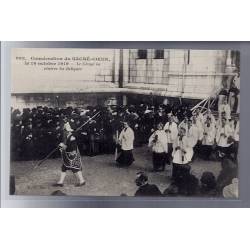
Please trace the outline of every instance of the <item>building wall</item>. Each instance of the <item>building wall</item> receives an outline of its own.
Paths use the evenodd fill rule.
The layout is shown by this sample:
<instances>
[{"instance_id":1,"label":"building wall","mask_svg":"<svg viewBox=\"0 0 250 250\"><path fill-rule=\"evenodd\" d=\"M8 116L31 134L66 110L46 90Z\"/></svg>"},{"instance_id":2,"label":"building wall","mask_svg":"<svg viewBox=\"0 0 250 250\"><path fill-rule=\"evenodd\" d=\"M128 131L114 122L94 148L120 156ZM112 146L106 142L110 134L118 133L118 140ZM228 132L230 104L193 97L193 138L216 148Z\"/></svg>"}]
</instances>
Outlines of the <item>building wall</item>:
<instances>
[{"instance_id":1,"label":"building wall","mask_svg":"<svg viewBox=\"0 0 250 250\"><path fill-rule=\"evenodd\" d=\"M79 104L94 103L103 102L114 93L120 93L126 95L145 96L150 95L166 97L180 97L192 99L202 99L212 95L215 90L221 87L223 82L228 86L231 79L235 73L234 72L239 65L239 60L236 59L237 52L221 50L185 50L181 49L175 50L164 49L164 56L160 59L155 59L156 49L147 49L147 55L145 59L138 58L138 49L60 49L29 49L24 48L16 49L12 54L12 100L13 106L31 106L36 104L50 105L54 105L53 96L57 94L62 95L63 105L71 105L70 97L74 106ZM24 56L28 59L30 56L68 57L71 65L77 67L76 61L71 58L80 56L91 57L101 57L108 58L108 61L100 63L100 66L83 66L81 70L77 71L58 70L52 71L44 71L43 67L26 66L15 57L21 57ZM119 72L122 72L122 77L119 85ZM98 101L95 97L95 92L98 97ZM37 98L37 94L40 95L41 99ZM99 98L102 94L104 98ZM80 100L84 96L84 101ZM31 60L30 63L35 62Z\"/></svg>"},{"instance_id":2,"label":"building wall","mask_svg":"<svg viewBox=\"0 0 250 250\"><path fill-rule=\"evenodd\" d=\"M147 59L142 59L138 58L138 49L129 50L129 71L127 84L125 81L125 87L130 88L146 88L153 91L153 90L164 91L167 96L180 96L188 98L197 98L202 99L212 94L216 90L220 88L225 75L232 75L235 68L232 64L232 60L227 58L228 54L226 50L170 50L164 49L164 59L155 59L155 49L147 49ZM227 67L230 70L226 70Z\"/></svg>"}]
</instances>

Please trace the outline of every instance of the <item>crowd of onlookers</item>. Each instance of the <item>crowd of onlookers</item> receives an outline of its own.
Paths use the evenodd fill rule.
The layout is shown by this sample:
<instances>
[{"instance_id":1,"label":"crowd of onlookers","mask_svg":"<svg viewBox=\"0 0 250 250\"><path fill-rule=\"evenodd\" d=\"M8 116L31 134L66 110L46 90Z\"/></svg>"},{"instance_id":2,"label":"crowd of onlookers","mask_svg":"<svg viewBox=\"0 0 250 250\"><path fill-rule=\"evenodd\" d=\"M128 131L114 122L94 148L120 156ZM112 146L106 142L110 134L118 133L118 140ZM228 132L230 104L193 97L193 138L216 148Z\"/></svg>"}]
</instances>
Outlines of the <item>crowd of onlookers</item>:
<instances>
[{"instance_id":1,"label":"crowd of onlookers","mask_svg":"<svg viewBox=\"0 0 250 250\"><path fill-rule=\"evenodd\" d=\"M142 172L138 172L135 182L138 187L137 191L135 192L135 196L164 196L173 197L184 196L207 197L222 197L226 198L237 199L239 196L238 168L237 164L229 159L224 158L221 163L222 168L217 178L215 176L212 172L208 171L203 172L199 179L188 170L185 173L178 177L178 181L172 181L166 189L161 192L157 185L149 183L148 177L146 173Z\"/></svg>"},{"instance_id":2,"label":"crowd of onlookers","mask_svg":"<svg viewBox=\"0 0 250 250\"><path fill-rule=\"evenodd\" d=\"M219 108L219 116L216 118L209 109L205 115L198 111L192 113L187 105L160 105L157 107L144 104L118 107L88 107L85 109L68 107L66 108L52 108L46 107L26 108L21 111L18 109L12 110L11 117L11 151L12 160L29 160L42 159L62 141L63 137L63 126L68 121L74 130L79 127L100 110L100 114L80 129L77 133L78 147L82 155L91 155L114 153L116 141L116 131L120 131L122 127L121 121L128 121L135 134L135 147L148 143L149 138L160 122L164 125L171 119L179 128L182 127L187 129L191 128L197 135L196 145L201 145L212 144L204 147L205 151L203 157L207 158L212 153L216 140L223 154L228 152L228 144L237 157L237 150L233 149L239 140L239 121L238 116L231 117L231 112L227 111L227 104L221 104ZM218 129L224 129L224 125L227 133L227 138L219 141ZM207 142L203 141L205 130L210 130L209 127L213 128L212 134ZM195 150L200 150L194 145ZM53 157L59 157L56 153Z\"/></svg>"},{"instance_id":3,"label":"crowd of onlookers","mask_svg":"<svg viewBox=\"0 0 250 250\"><path fill-rule=\"evenodd\" d=\"M122 106L109 106L105 107L99 106L77 107L55 108L43 106L38 106L33 108L11 109L11 160L39 160L45 157L63 141L64 135L63 130L66 123L70 125L77 140L79 150L82 155L94 156L100 154L113 154L117 145L118 135L122 129L122 122L126 121L134 132L134 146L138 147L147 144L151 140L153 144L159 139L157 134L157 139L151 137L159 130L165 131L171 137L168 150L169 155L168 164L182 164L176 161L173 151L182 147L175 145L175 141L181 136L181 141L184 135L192 152L190 158L186 161L182 172L176 173L178 181L171 185L164 191L164 195L172 195L176 192L188 195L197 193L211 194L215 192L224 192L223 188L227 185L235 185L237 174L237 161L239 141L239 90L233 85L230 90L223 88L218 95L216 114L209 109L205 111L198 108L191 112L190 106L184 103L173 103L165 102L159 105L144 103ZM189 164L197 157L207 160L216 160L229 161L229 166L234 165L233 170L226 164L222 165L221 173L217 179L209 172L204 172L200 180L190 173ZM50 157L59 157L61 152L57 151ZM188 157L187 151L184 156ZM234 172L231 176L229 171ZM94 119L90 119L97 114Z\"/></svg>"},{"instance_id":4,"label":"crowd of onlookers","mask_svg":"<svg viewBox=\"0 0 250 250\"><path fill-rule=\"evenodd\" d=\"M73 130L77 129L99 111L101 113L93 119L79 130L76 134L79 149L81 154L92 156L100 154L108 154L114 153L116 144L116 131L122 130L122 121L127 120L134 131L135 135L135 146L139 146L146 143L156 124L160 121L167 122L170 111L175 114L176 120L181 121L186 116L192 115L187 105L169 106L155 106L144 104L139 105L100 107L100 106L81 108L75 108L71 107L61 108L44 107L40 106L32 108L25 108L22 110L16 109L12 109L11 116L11 151L12 160L29 160L42 159L63 140L63 130L64 124L68 122ZM55 153L53 157L59 157Z\"/></svg>"}]
</instances>

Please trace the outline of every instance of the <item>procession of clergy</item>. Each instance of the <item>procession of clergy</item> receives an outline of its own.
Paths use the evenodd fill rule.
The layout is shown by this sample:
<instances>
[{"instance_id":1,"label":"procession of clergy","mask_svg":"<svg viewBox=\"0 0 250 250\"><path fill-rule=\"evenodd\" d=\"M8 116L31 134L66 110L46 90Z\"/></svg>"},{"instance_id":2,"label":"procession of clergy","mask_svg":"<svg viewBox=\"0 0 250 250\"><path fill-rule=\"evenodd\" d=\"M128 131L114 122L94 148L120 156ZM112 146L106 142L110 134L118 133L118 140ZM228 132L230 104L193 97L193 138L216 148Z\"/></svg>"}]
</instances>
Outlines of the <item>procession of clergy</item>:
<instances>
[{"instance_id":1,"label":"procession of clergy","mask_svg":"<svg viewBox=\"0 0 250 250\"><path fill-rule=\"evenodd\" d=\"M165 123L159 122L156 129L152 134L149 139L148 145L152 150L153 171L164 171L165 167L169 167L171 163L173 167L172 176L174 179L183 168L183 167L192 162L192 161L195 156L199 156L206 160L210 160L211 154L214 153L216 157L221 158L227 157L236 161L237 157L239 137L239 120L237 115L232 119L229 105L226 101L219 106L219 116L217 120L209 109L204 116L198 109L191 117L187 117L179 124L176 123L175 118L172 113L168 113L168 122ZM119 136L119 143L121 146L121 153L117 160L119 164L127 166L131 164L134 160L132 152L133 148L134 134L133 130L129 126L128 122L124 122L124 127Z\"/></svg>"},{"instance_id":2,"label":"procession of clergy","mask_svg":"<svg viewBox=\"0 0 250 250\"><path fill-rule=\"evenodd\" d=\"M209 108L204 114L198 109L188 116L185 116L183 121L178 124L178 119L171 111L167 115L167 123L162 122L166 119L160 118L165 112L158 112L159 121L157 122L156 127L151 129L151 134L148 140L148 145L152 150L152 160L153 166L152 171L155 172L163 171L167 168L171 168L172 175L171 177L174 182L181 176L190 171L190 164L195 157L200 157L206 160L210 160L211 155L214 154L214 158L219 159L227 158L237 162L238 147L239 141L239 120L237 114L232 120L230 106L228 103L227 98L223 97L221 102L218 106L218 119L216 119ZM123 127L115 143L120 146L119 155L115 156L118 167L129 167L135 160L133 154L135 135L134 130L132 129L128 120L122 120ZM70 154L74 155L77 150L76 138L70 133L73 132L68 122L63 128L67 134L66 144L60 143L61 151L67 150L67 154L62 154L64 162L59 182L54 186L62 186L66 174L66 170L71 170L77 173L80 181L79 186L84 185L85 181L80 171L82 166L76 164L68 157L64 156ZM164 105L160 105L160 109L164 111ZM145 112L151 112L146 110Z\"/></svg>"},{"instance_id":3,"label":"procession of clergy","mask_svg":"<svg viewBox=\"0 0 250 250\"><path fill-rule=\"evenodd\" d=\"M90 106L86 109L69 107L65 108L51 108L39 106L31 110L26 108L21 111L17 109L12 110L11 137L11 154L12 160L41 160L53 157L58 157L60 151L63 161L60 180L54 185L62 187L68 169L72 171L79 177L79 186L85 185L85 181L82 174L82 165L80 155L94 156L100 154L115 154L115 159L118 167L128 167L134 162L133 149L147 144L152 150L152 171L157 172L171 169L172 179L177 178L190 169L190 164L196 157L208 160L230 159L237 163L239 139L239 89L233 86L229 90L222 88L218 97L216 118L210 109L202 110L198 108L192 111L189 105L182 102L174 102L170 104L166 98L162 104L146 103L121 106L94 107ZM53 150L56 146L59 150Z\"/></svg>"}]
</instances>

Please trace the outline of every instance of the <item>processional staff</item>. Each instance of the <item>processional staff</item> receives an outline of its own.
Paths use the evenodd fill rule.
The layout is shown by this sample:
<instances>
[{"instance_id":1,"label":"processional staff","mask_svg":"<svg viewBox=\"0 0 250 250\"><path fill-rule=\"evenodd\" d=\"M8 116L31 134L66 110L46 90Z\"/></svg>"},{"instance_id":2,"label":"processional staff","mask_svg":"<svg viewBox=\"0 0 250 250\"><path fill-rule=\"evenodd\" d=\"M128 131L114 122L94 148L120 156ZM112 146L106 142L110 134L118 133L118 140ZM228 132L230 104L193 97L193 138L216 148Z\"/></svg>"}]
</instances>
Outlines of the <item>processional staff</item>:
<instances>
[{"instance_id":1,"label":"processional staff","mask_svg":"<svg viewBox=\"0 0 250 250\"><path fill-rule=\"evenodd\" d=\"M55 152L59 149L59 145L54 149L44 158L39 162L38 161L38 165L37 163L34 168L37 168L35 167L39 166L44 162ZM86 125L98 115L99 115L101 111L98 112L93 116L90 118L84 123L73 132L78 132L80 129Z\"/></svg>"}]
</instances>

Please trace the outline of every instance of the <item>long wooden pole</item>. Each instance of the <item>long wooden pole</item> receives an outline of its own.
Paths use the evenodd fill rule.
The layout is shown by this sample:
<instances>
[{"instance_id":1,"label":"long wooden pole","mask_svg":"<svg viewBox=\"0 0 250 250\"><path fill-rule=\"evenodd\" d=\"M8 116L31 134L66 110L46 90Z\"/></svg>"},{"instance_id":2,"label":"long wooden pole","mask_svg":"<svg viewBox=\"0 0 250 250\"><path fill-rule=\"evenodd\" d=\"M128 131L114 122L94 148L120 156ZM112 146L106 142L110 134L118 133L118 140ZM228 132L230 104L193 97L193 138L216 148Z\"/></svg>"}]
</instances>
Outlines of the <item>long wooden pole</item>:
<instances>
[{"instance_id":1,"label":"long wooden pole","mask_svg":"<svg viewBox=\"0 0 250 250\"><path fill-rule=\"evenodd\" d=\"M52 150L49 154L35 165L34 167L35 169L38 165L39 166L44 162L55 152L56 152L59 147L58 145L56 148ZM101 111L98 112L87 121L75 130L74 132L77 132L78 131L92 120L99 114L100 114Z\"/></svg>"}]
</instances>

